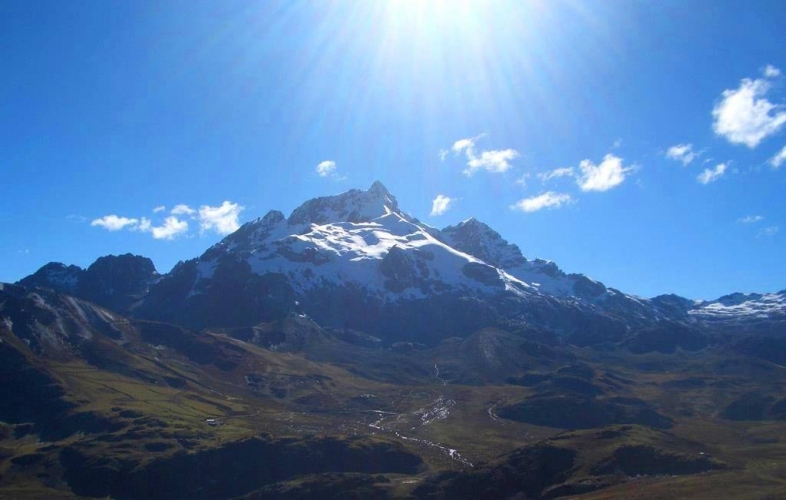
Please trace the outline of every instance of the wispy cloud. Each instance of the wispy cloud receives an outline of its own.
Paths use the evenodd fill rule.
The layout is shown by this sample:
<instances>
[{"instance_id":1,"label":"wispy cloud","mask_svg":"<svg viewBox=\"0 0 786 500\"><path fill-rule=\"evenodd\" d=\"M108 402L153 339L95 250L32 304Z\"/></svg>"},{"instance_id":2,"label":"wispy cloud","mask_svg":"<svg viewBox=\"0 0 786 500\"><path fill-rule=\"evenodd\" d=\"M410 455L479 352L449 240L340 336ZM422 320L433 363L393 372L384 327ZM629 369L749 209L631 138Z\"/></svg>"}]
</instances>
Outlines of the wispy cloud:
<instances>
[{"instance_id":1,"label":"wispy cloud","mask_svg":"<svg viewBox=\"0 0 786 500\"><path fill-rule=\"evenodd\" d=\"M245 208L233 202L225 201L219 207L213 207L206 205L200 207L198 213L198 218L200 225L200 231L203 232L212 230L219 234L225 235L234 232L240 227L239 222L239 214Z\"/></svg>"},{"instance_id":2,"label":"wispy cloud","mask_svg":"<svg viewBox=\"0 0 786 500\"><path fill-rule=\"evenodd\" d=\"M503 173L512 168L510 162L519 156L519 152L513 149L493 150L484 150L479 153L476 150L476 141L486 136L486 134L481 134L475 137L462 139L455 142L451 149L457 155L464 153L467 159L467 168L462 172L469 177L479 170L485 170L494 173Z\"/></svg>"},{"instance_id":3,"label":"wispy cloud","mask_svg":"<svg viewBox=\"0 0 786 500\"><path fill-rule=\"evenodd\" d=\"M697 177L698 182L705 185L715 181L725 174L727 167L727 163L722 163L717 165L714 169L706 169L700 174Z\"/></svg>"},{"instance_id":4,"label":"wispy cloud","mask_svg":"<svg viewBox=\"0 0 786 500\"><path fill-rule=\"evenodd\" d=\"M432 209L430 215L433 216L438 216L443 214L447 212L451 207L455 200L445 195L439 194L434 199L432 202Z\"/></svg>"},{"instance_id":5,"label":"wispy cloud","mask_svg":"<svg viewBox=\"0 0 786 500\"><path fill-rule=\"evenodd\" d=\"M776 105L764 98L772 86L767 79L780 75L780 71L769 64L764 72L765 78L751 80L747 78L742 80L738 88L724 90L720 102L714 107L712 114L714 119L713 128L716 134L725 138L730 142L736 144L744 144L750 148L754 148L767 137L776 133L786 122L786 113L782 106Z\"/></svg>"},{"instance_id":6,"label":"wispy cloud","mask_svg":"<svg viewBox=\"0 0 786 500\"><path fill-rule=\"evenodd\" d=\"M165 219L156 225L150 218L145 217L137 218L121 217L113 214L94 219L90 224L111 231L129 230L149 234L155 239L173 240L178 237L188 234L190 227L187 218L199 223L200 233L211 231L221 235L229 234L239 228L239 216L244 208L236 203L225 201L218 206L203 205L197 210L183 204L176 205Z\"/></svg>"},{"instance_id":7,"label":"wispy cloud","mask_svg":"<svg viewBox=\"0 0 786 500\"><path fill-rule=\"evenodd\" d=\"M691 163L699 154L694 151L692 144L678 144L667 149L666 157L673 160L681 162L684 166L686 166Z\"/></svg>"},{"instance_id":8,"label":"wispy cloud","mask_svg":"<svg viewBox=\"0 0 786 500\"><path fill-rule=\"evenodd\" d=\"M192 208L185 204L178 204L169 212L173 215L192 215L196 213L196 210Z\"/></svg>"},{"instance_id":9,"label":"wispy cloud","mask_svg":"<svg viewBox=\"0 0 786 500\"><path fill-rule=\"evenodd\" d=\"M79 223L83 223L87 221L89 219L86 217L81 215L71 214L66 216L66 219L71 222Z\"/></svg>"},{"instance_id":10,"label":"wispy cloud","mask_svg":"<svg viewBox=\"0 0 786 500\"><path fill-rule=\"evenodd\" d=\"M135 218L122 217L112 214L95 219L91 222L91 226L95 226L102 227L109 231L119 231L127 227L135 227L139 224L139 220Z\"/></svg>"},{"instance_id":11,"label":"wispy cloud","mask_svg":"<svg viewBox=\"0 0 786 500\"><path fill-rule=\"evenodd\" d=\"M757 237L771 237L775 235L779 232L779 227L777 226L770 226L760 230L757 235Z\"/></svg>"},{"instance_id":12,"label":"wispy cloud","mask_svg":"<svg viewBox=\"0 0 786 500\"><path fill-rule=\"evenodd\" d=\"M748 216L740 218L736 221L739 223L746 224L750 224L759 222L765 219L764 218L764 217L760 215L748 215Z\"/></svg>"},{"instance_id":13,"label":"wispy cloud","mask_svg":"<svg viewBox=\"0 0 786 500\"><path fill-rule=\"evenodd\" d=\"M777 170L786 160L786 145L780 151L769 160L770 165Z\"/></svg>"},{"instance_id":14,"label":"wispy cloud","mask_svg":"<svg viewBox=\"0 0 786 500\"><path fill-rule=\"evenodd\" d=\"M476 141L487 136L484 132L474 137L462 139L455 141L451 149L457 156L463 152L469 155L474 155L474 150Z\"/></svg>"},{"instance_id":15,"label":"wispy cloud","mask_svg":"<svg viewBox=\"0 0 786 500\"><path fill-rule=\"evenodd\" d=\"M564 177L570 177L575 175L575 170L571 167L560 167L552 170L548 172L545 172L538 174L538 178L544 183L552 179Z\"/></svg>"},{"instance_id":16,"label":"wispy cloud","mask_svg":"<svg viewBox=\"0 0 786 500\"><path fill-rule=\"evenodd\" d=\"M336 161L327 160L321 162L317 165L315 169L317 174L321 177L327 177L334 173L336 169Z\"/></svg>"},{"instance_id":17,"label":"wispy cloud","mask_svg":"<svg viewBox=\"0 0 786 500\"><path fill-rule=\"evenodd\" d=\"M568 194L549 191L539 195L523 199L510 206L511 209L528 213L535 212L547 208L555 209L567 204L574 202L573 198Z\"/></svg>"},{"instance_id":18,"label":"wispy cloud","mask_svg":"<svg viewBox=\"0 0 786 500\"><path fill-rule=\"evenodd\" d=\"M152 209L153 213L160 213L166 210L166 206L162 205L161 205L154 208Z\"/></svg>"},{"instance_id":19,"label":"wispy cloud","mask_svg":"<svg viewBox=\"0 0 786 500\"><path fill-rule=\"evenodd\" d=\"M606 191L618 186L624 182L627 174L634 169L631 167L623 167L623 159L611 154L607 154L599 165L596 165L591 161L587 159L582 161L579 166L580 173L577 177L577 183L582 191Z\"/></svg>"}]
</instances>

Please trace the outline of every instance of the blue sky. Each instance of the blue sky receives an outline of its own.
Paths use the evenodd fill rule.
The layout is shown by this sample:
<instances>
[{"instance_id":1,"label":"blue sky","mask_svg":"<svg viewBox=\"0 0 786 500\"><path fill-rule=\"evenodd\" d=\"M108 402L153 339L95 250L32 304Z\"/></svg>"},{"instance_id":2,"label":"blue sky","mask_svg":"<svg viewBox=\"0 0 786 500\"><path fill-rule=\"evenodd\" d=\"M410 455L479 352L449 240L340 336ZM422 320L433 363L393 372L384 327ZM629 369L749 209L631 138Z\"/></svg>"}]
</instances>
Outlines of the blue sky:
<instances>
[{"instance_id":1,"label":"blue sky","mask_svg":"<svg viewBox=\"0 0 786 500\"><path fill-rule=\"evenodd\" d=\"M708 300L733 291L776 291L786 288L784 259L786 163L786 9L781 2L672 1L348 2L83 1L7 1L0 3L0 147L4 184L0 201L0 281L16 281L51 260L88 267L98 256L130 252L151 257L160 272L200 254L235 227L277 208L287 214L305 200L383 182L407 212L438 228L475 216L492 226L530 258L552 259L567 272L581 272L623 291L644 296L671 293Z\"/></svg>"}]
</instances>

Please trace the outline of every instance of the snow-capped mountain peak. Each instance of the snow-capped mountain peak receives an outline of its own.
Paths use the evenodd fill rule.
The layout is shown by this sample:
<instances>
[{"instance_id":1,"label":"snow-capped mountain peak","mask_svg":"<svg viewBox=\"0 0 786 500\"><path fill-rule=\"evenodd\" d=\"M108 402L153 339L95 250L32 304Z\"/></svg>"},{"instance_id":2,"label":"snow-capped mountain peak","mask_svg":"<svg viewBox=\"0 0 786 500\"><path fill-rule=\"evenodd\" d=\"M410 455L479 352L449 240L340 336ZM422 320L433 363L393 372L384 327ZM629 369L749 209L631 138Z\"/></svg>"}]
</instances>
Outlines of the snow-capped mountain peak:
<instances>
[{"instance_id":1,"label":"snow-capped mountain peak","mask_svg":"<svg viewBox=\"0 0 786 500\"><path fill-rule=\"evenodd\" d=\"M719 320L747 318L759 318L763 319L786 316L786 290L775 293L753 293L749 294L737 293L729 294L712 301L699 301L689 313L695 317L707 320Z\"/></svg>"},{"instance_id":2,"label":"snow-capped mountain peak","mask_svg":"<svg viewBox=\"0 0 786 500\"><path fill-rule=\"evenodd\" d=\"M310 224L323 224L333 222L349 222L356 223L367 222L390 213L400 213L396 199L381 182L375 181L369 189L365 191L354 189L338 195L316 198L306 202L292 212L288 220L289 225Z\"/></svg>"},{"instance_id":3,"label":"snow-capped mountain peak","mask_svg":"<svg viewBox=\"0 0 786 500\"><path fill-rule=\"evenodd\" d=\"M179 265L143 305L143 313L156 318L167 318L167 310L179 309L190 322L210 321L214 324L231 324L243 317L258 320L273 310L302 310L335 326L340 320L327 318L347 313L331 309L355 302L382 312L385 308L436 300L470 300L474 305L493 297L523 297L537 293L534 288L501 269L446 243L437 230L400 211L395 197L379 182L375 182L367 191L354 189L342 194L310 200L294 210L287 220L280 212L272 212L243 226L196 259Z\"/></svg>"},{"instance_id":4,"label":"snow-capped mountain peak","mask_svg":"<svg viewBox=\"0 0 786 500\"><path fill-rule=\"evenodd\" d=\"M580 274L567 275L553 262L537 258L532 260L525 258L517 245L510 243L486 224L473 217L456 225L444 228L441 232L442 239L452 247L469 254L485 262L501 269L513 276L547 294L565 297L575 296L587 298L598 298L607 291L604 285Z\"/></svg>"},{"instance_id":5,"label":"snow-capped mountain peak","mask_svg":"<svg viewBox=\"0 0 786 500\"><path fill-rule=\"evenodd\" d=\"M523 265L527 263L527 259L523 256L518 246L507 242L502 236L484 223L474 218L470 218L456 225L444 228L441 233L448 244L499 268L506 269Z\"/></svg>"},{"instance_id":6,"label":"snow-capped mountain peak","mask_svg":"<svg viewBox=\"0 0 786 500\"><path fill-rule=\"evenodd\" d=\"M312 199L294 210L289 218L274 210L246 224L195 259L180 263L166 276L159 276L149 259L130 255L101 258L87 270L51 263L21 282L26 285L52 287L121 311L131 310L142 318L178 322L200 328L208 326L241 326L303 312L328 326L358 329L390 339L427 337L433 341L501 321L508 325L540 325L570 334L588 329L606 335L663 320L737 328L738 319L785 323L786 294L733 294L711 302L693 301L670 295L647 299L627 295L580 274L565 274L552 261L526 259L520 250L487 225L473 218L438 231L401 211L395 197L378 181L367 190L354 189L342 194Z\"/></svg>"}]
</instances>

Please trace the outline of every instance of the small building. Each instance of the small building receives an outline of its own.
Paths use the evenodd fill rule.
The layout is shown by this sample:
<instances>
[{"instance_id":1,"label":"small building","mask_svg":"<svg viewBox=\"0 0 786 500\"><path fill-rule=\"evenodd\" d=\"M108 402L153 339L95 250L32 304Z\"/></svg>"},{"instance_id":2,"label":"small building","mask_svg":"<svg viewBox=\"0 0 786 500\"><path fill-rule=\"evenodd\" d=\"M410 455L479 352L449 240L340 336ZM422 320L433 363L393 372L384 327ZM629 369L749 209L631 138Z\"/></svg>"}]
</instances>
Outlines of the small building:
<instances>
[{"instance_id":1,"label":"small building","mask_svg":"<svg viewBox=\"0 0 786 500\"><path fill-rule=\"evenodd\" d=\"M217 420L212 418L209 418L204 421L210 426L216 426L218 425L218 421Z\"/></svg>"}]
</instances>

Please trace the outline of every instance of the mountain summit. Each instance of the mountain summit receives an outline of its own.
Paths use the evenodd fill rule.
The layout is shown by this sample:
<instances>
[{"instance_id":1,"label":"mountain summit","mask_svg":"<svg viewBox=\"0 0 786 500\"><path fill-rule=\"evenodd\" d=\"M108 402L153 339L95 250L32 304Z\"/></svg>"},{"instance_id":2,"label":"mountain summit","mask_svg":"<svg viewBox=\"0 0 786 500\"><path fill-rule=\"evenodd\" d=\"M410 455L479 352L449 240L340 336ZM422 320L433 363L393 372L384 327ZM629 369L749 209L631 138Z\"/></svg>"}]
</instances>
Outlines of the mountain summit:
<instances>
[{"instance_id":1,"label":"mountain summit","mask_svg":"<svg viewBox=\"0 0 786 500\"><path fill-rule=\"evenodd\" d=\"M288 221L290 225L305 224L323 224L331 222L344 222L357 223L368 222L376 218L393 213L401 216L396 199L381 182L377 181L366 191L354 189L339 195L317 198L306 202L294 211Z\"/></svg>"},{"instance_id":2,"label":"mountain summit","mask_svg":"<svg viewBox=\"0 0 786 500\"><path fill-rule=\"evenodd\" d=\"M194 326L235 326L270 318L271 311L282 313L302 310L328 326L351 326L378 334L394 328L386 317L396 310L416 308L419 316L426 316L433 301L483 299L499 295L523 297L537 291L533 287L483 260L450 246L437 230L400 211L395 197L378 181L367 190L353 190L334 196L316 198L301 205L287 218L275 211L245 225L208 250L199 258L180 265L155 288L141 306L140 312L157 319L172 320L173 310L178 319ZM398 334L414 335L413 331Z\"/></svg>"}]
</instances>

